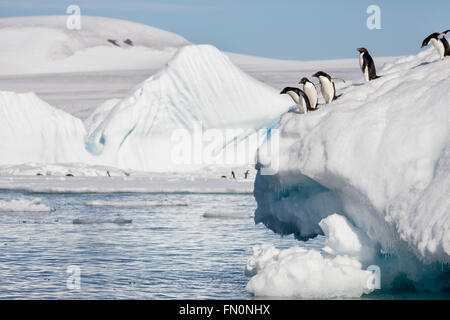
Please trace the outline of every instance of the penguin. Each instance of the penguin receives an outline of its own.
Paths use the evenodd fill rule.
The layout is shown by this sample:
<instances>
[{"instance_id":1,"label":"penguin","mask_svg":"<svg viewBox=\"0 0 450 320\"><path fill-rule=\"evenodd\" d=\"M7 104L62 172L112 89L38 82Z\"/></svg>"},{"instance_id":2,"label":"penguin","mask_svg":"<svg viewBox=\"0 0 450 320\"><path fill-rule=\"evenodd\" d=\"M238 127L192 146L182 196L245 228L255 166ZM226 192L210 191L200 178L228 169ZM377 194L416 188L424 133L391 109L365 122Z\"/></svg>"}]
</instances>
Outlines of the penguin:
<instances>
[{"instance_id":1,"label":"penguin","mask_svg":"<svg viewBox=\"0 0 450 320\"><path fill-rule=\"evenodd\" d=\"M375 64L371 56L367 50L366 48L358 48L357 51L361 53L360 54L359 60L361 69L364 75L365 80L368 81L376 79L381 77L376 75L376 71Z\"/></svg>"},{"instance_id":2,"label":"penguin","mask_svg":"<svg viewBox=\"0 0 450 320\"><path fill-rule=\"evenodd\" d=\"M344 80L336 78L331 78L331 76L323 71L320 71L311 76L319 78L322 94L325 100L326 105L330 103L340 97L343 94L336 96L335 82L345 82Z\"/></svg>"},{"instance_id":3,"label":"penguin","mask_svg":"<svg viewBox=\"0 0 450 320\"><path fill-rule=\"evenodd\" d=\"M441 33L433 33L427 37L423 40L421 48L422 48L430 44L432 44L439 54L440 55L440 59L443 60L446 56L450 56L450 47L448 42L446 38L445 37L446 35L450 30L446 30Z\"/></svg>"},{"instance_id":4,"label":"penguin","mask_svg":"<svg viewBox=\"0 0 450 320\"><path fill-rule=\"evenodd\" d=\"M299 84L303 84L303 90L307 96L310 104L310 108L313 110L317 109L318 105L318 94L317 92L316 85L309 80L308 78L304 77L300 80Z\"/></svg>"},{"instance_id":5,"label":"penguin","mask_svg":"<svg viewBox=\"0 0 450 320\"><path fill-rule=\"evenodd\" d=\"M298 107L299 109L299 113L304 114L312 110L311 107L308 97L303 90L293 87L286 87L279 93L282 94L289 94Z\"/></svg>"}]
</instances>

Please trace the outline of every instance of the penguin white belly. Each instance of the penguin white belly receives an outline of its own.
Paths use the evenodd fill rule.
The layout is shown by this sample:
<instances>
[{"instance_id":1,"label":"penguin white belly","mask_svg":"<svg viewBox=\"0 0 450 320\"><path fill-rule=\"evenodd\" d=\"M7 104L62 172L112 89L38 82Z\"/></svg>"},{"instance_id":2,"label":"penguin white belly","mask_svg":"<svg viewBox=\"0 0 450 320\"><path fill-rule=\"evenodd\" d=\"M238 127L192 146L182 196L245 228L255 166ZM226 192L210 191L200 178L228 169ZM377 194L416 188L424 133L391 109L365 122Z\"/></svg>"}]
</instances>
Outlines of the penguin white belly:
<instances>
[{"instance_id":1,"label":"penguin white belly","mask_svg":"<svg viewBox=\"0 0 450 320\"><path fill-rule=\"evenodd\" d=\"M321 76L319 78L321 85L322 89L322 93L325 100L326 105L327 104L331 103L334 97L334 88L332 82L328 80L328 78Z\"/></svg>"},{"instance_id":2,"label":"penguin white belly","mask_svg":"<svg viewBox=\"0 0 450 320\"><path fill-rule=\"evenodd\" d=\"M314 85L308 82L306 84L305 82L304 89L305 93L307 96L310 102L311 106L311 108L315 109L317 106L317 102L318 96L317 91Z\"/></svg>"},{"instance_id":3,"label":"penguin white belly","mask_svg":"<svg viewBox=\"0 0 450 320\"><path fill-rule=\"evenodd\" d=\"M369 69L367 65L364 70L364 75L365 81L369 81L370 80L369 77L369 72L368 68Z\"/></svg>"},{"instance_id":4,"label":"penguin white belly","mask_svg":"<svg viewBox=\"0 0 450 320\"><path fill-rule=\"evenodd\" d=\"M294 102L298 105L300 105L301 101L300 103L300 98L298 94L293 91L288 91L287 93L290 95Z\"/></svg>"},{"instance_id":5,"label":"penguin white belly","mask_svg":"<svg viewBox=\"0 0 450 320\"><path fill-rule=\"evenodd\" d=\"M306 102L304 98L302 97L299 99L301 100L299 105L298 103L299 108L299 112L302 114L306 114L307 112Z\"/></svg>"},{"instance_id":6,"label":"penguin white belly","mask_svg":"<svg viewBox=\"0 0 450 320\"><path fill-rule=\"evenodd\" d=\"M445 48L442 42L437 40L433 38L430 41L431 43L438 52L440 56L440 59L443 60L444 58L445 52Z\"/></svg>"},{"instance_id":7,"label":"penguin white belly","mask_svg":"<svg viewBox=\"0 0 450 320\"><path fill-rule=\"evenodd\" d=\"M368 66L364 66L366 67L363 69L364 60L363 55L364 57L364 52L360 53L359 61L362 72L363 72L365 81L369 81L369 73Z\"/></svg>"}]
</instances>

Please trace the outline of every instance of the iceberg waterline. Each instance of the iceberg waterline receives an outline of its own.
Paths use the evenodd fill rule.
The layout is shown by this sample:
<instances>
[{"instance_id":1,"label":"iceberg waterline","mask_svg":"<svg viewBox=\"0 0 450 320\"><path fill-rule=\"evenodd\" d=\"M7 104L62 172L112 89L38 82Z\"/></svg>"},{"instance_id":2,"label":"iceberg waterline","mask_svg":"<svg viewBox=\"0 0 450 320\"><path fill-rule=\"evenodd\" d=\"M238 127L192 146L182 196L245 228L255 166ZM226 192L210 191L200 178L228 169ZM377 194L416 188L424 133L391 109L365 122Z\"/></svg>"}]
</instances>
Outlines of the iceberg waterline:
<instances>
[{"instance_id":1,"label":"iceberg waterline","mask_svg":"<svg viewBox=\"0 0 450 320\"><path fill-rule=\"evenodd\" d=\"M180 171L212 165L236 166L251 163L257 148L265 137L265 130L275 123L281 113L288 109L291 103L270 87L252 78L233 65L229 58L210 45L189 45L181 48L172 60L158 73L134 88L126 99L106 101L83 123L78 119L45 103L32 93L18 94L11 92L0 92L0 107L2 127L1 136L6 138L0 144L0 150L8 155L0 159L0 165L27 163L84 163L141 171ZM199 130L202 135L205 130L217 130L208 136L200 136L200 143L211 142L207 147L214 156L208 163L202 158L196 159L195 139ZM229 163L220 162L226 157L225 150L230 154L236 153ZM204 156L207 150L200 150L200 157ZM19 144L14 139L18 137L22 140ZM182 132L174 138L173 134ZM219 137L214 135L219 131Z\"/></svg>"},{"instance_id":2,"label":"iceberg waterline","mask_svg":"<svg viewBox=\"0 0 450 320\"><path fill-rule=\"evenodd\" d=\"M288 113L282 116L279 127L280 137L280 153L267 155L262 147L258 154L258 169L264 168L274 162L279 163L279 172L273 176L258 175L255 181L255 195L258 205L255 215L255 222L261 222L274 231L283 234L294 233L299 239L306 239L325 233L330 243L327 253L339 258L344 248L346 257L364 242L364 256L354 256L363 268L372 264L380 266L382 288L387 289L397 287L401 281L410 283L417 289L436 291L445 290L450 284L443 275L449 272L450 252L450 147L450 92L450 60L440 61L433 50L427 50L415 56L404 57L392 64L387 65L381 70L382 78L359 85L350 85L344 89L344 95L328 107L301 117ZM269 292L270 286L263 286L264 270L261 279L249 282L249 289L259 295ZM322 222L335 212L351 221L352 227L345 227L339 219ZM300 292L289 287L284 290L296 296L308 296L308 291ZM342 242L336 240L346 233L354 235ZM306 268L306 262L298 258L297 268ZM357 234L366 240L353 243ZM274 257L269 259L274 263L280 259ZM278 264L281 269L290 267Z\"/></svg>"}]
</instances>

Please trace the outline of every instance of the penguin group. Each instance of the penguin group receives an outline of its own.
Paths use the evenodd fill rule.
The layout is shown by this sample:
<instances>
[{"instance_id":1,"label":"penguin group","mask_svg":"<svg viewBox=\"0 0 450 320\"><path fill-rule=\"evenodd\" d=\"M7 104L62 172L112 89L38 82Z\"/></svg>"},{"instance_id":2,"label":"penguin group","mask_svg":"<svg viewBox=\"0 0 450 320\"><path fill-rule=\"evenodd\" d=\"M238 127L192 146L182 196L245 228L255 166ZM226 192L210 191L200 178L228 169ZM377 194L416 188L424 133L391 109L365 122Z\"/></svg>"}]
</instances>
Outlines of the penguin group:
<instances>
[{"instance_id":1,"label":"penguin group","mask_svg":"<svg viewBox=\"0 0 450 320\"><path fill-rule=\"evenodd\" d=\"M345 82L343 79L333 78L328 74L322 71L320 71L311 76L318 78L319 83L314 83L304 76L298 83L303 86L303 90L296 87L287 87L282 90L280 94L288 94L298 107L298 113L302 114L319 109L318 100L318 95L317 88L321 88L322 95L326 105L339 98L342 94L336 95L335 83L340 82ZM450 55L450 47L448 42L446 39L446 35L450 30L450 29L439 33L432 33L422 41L422 48L430 44L435 48L439 55L441 60ZM358 48L360 67L366 82L380 78L381 76L377 75L374 61L366 48Z\"/></svg>"},{"instance_id":2,"label":"penguin group","mask_svg":"<svg viewBox=\"0 0 450 320\"><path fill-rule=\"evenodd\" d=\"M318 101L318 95L317 88L320 88L326 105L339 98L342 95L336 95L335 83L340 82L345 82L343 79L333 78L328 74L322 71L317 71L312 77L318 78L319 82L315 84L305 77L302 78L298 83L303 86L303 90L295 87L287 87L282 90L280 94L288 94L293 100L298 107L298 111L301 115L311 111L317 110L319 106Z\"/></svg>"}]
</instances>

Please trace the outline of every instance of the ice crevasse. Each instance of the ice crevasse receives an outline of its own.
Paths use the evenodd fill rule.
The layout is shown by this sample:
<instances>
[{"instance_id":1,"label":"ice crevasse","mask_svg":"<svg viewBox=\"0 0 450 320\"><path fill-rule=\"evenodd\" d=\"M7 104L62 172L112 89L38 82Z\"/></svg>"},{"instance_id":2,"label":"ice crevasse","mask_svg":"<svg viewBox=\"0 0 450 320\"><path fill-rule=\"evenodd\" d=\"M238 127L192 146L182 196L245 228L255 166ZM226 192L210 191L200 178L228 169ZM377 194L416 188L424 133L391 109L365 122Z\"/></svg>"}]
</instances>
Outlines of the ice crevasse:
<instances>
[{"instance_id":1,"label":"ice crevasse","mask_svg":"<svg viewBox=\"0 0 450 320\"><path fill-rule=\"evenodd\" d=\"M372 264L381 268L381 289L390 289L403 286L420 290L442 291L449 289L450 237L450 95L450 60L439 61L434 51L430 49L413 56L403 57L379 70L382 78L366 83L348 83L341 98L315 112L300 116L288 112L281 117L277 131L266 143L278 138L279 152L269 154L264 147L259 151L254 194L258 204L254 219L280 234L294 234L302 241L325 233L328 244L323 253L306 253L299 249L274 254L272 249L255 249L250 264L261 260L262 252L273 252L261 267L256 269L247 289L257 295L271 295L278 292L285 296L312 297L344 296L358 296L369 291L365 281L361 281L361 273ZM322 275L333 274L349 264L349 260L335 261L346 257L352 260L353 272L345 273L351 280L341 281L340 293L331 285L319 292L310 293L315 287L302 282L303 272L308 274L308 263L315 260L322 268ZM291 285L273 280L283 272L292 278ZM262 174L262 168L277 167L278 171L272 175ZM298 262L294 272L285 255ZM313 268L309 275L313 277L317 269ZM312 254L311 259L306 259L305 254Z\"/></svg>"}]
</instances>

